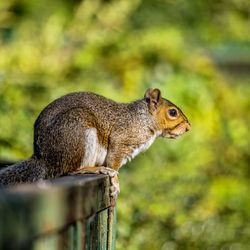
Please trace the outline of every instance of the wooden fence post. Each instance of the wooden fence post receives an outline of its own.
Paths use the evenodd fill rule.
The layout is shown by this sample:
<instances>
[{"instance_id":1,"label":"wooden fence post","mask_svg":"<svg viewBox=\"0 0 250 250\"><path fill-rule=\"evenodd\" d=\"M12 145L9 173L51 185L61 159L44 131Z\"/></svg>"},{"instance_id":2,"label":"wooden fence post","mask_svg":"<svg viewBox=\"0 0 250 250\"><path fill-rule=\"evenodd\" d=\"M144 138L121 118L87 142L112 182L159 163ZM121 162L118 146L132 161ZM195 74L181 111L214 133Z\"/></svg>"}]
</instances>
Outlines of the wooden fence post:
<instances>
[{"instance_id":1,"label":"wooden fence post","mask_svg":"<svg viewBox=\"0 0 250 250\"><path fill-rule=\"evenodd\" d=\"M103 175L79 175L75 176L67 176L52 180L48 180L36 183L20 185L15 187L0 190L0 249L7 249L58 250L65 249L70 250L91 249L114 250L115 244L116 210L111 206L109 194L110 181L108 176Z\"/></svg>"}]
</instances>

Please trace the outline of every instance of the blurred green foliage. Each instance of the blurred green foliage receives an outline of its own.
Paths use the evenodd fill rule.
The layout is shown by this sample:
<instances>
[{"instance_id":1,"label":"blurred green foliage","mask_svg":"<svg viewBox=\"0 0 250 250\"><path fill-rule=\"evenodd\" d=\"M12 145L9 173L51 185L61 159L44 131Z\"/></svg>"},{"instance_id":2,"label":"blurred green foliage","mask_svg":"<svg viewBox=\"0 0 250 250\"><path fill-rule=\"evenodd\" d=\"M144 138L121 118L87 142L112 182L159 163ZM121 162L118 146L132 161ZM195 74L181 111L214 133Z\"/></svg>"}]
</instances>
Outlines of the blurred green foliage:
<instances>
[{"instance_id":1,"label":"blurred green foliage","mask_svg":"<svg viewBox=\"0 0 250 250\"><path fill-rule=\"evenodd\" d=\"M72 91L93 91L118 101L130 101L142 97L147 87L157 87L161 89L164 96L180 106L192 124L192 131L175 141L159 139L147 152L139 156L120 171L121 191L118 203L118 234L117 249L171 250L178 249L229 249L234 250L249 249L250 243L250 176L249 161L250 87L249 83L250 47L249 16L250 4L248 0L177 1L144 0L98 0L52 1L11 0L0 2L0 158L14 160L29 157L32 153L33 123L42 108L55 98ZM221 63L224 69L229 67L229 72L221 69L217 63ZM246 69L244 74L240 74L242 67Z\"/></svg>"}]
</instances>

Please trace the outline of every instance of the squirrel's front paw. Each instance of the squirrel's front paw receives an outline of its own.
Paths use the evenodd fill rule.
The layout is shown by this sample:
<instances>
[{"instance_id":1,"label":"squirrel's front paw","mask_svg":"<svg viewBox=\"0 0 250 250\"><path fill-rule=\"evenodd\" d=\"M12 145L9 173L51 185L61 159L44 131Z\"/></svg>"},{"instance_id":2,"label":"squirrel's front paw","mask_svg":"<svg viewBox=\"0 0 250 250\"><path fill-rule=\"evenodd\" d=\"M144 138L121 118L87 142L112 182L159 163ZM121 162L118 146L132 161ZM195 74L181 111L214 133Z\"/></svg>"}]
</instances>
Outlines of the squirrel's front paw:
<instances>
[{"instance_id":1,"label":"squirrel's front paw","mask_svg":"<svg viewBox=\"0 0 250 250\"><path fill-rule=\"evenodd\" d=\"M120 192L120 188L119 183L117 176L110 178L111 184L110 188L111 204L113 206L115 206L116 201Z\"/></svg>"},{"instance_id":2,"label":"squirrel's front paw","mask_svg":"<svg viewBox=\"0 0 250 250\"><path fill-rule=\"evenodd\" d=\"M106 167L100 167L99 173L102 174L104 174L110 176L112 178L117 176L118 175L118 171L114 170L114 169Z\"/></svg>"}]
</instances>

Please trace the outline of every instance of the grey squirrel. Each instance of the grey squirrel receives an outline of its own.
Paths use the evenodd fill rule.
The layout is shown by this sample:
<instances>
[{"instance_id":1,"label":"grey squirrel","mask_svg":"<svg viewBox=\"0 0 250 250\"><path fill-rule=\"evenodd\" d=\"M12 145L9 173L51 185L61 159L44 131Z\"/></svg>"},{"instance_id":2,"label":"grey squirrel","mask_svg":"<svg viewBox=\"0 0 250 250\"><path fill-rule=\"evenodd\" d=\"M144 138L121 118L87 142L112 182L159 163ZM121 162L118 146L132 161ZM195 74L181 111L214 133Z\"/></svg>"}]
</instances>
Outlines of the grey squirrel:
<instances>
[{"instance_id":1,"label":"grey squirrel","mask_svg":"<svg viewBox=\"0 0 250 250\"><path fill-rule=\"evenodd\" d=\"M168 100L162 97L159 89L148 89L145 93L144 98L130 103L118 103L95 93L85 92L80 92L68 94L50 103L40 114L34 124L34 154L28 159L0 170L0 186L5 186L14 185L20 183L37 181L43 179L49 179L72 173L102 173L107 174L112 177L111 180L112 185L111 196L117 197L119 190L119 185L117 175L119 168L132 159L141 152L149 148L156 138L160 136L168 138L176 138L190 129L190 124L187 118L179 108Z\"/></svg>"}]
</instances>

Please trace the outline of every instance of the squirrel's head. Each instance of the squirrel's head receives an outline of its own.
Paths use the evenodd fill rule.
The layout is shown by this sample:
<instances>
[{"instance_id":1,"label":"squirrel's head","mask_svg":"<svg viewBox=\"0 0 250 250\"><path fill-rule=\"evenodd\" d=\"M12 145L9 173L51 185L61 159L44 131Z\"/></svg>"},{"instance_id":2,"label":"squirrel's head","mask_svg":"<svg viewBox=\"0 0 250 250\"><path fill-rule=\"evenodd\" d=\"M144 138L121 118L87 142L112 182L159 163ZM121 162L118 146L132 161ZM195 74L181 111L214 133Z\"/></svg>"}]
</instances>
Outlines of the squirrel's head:
<instances>
[{"instance_id":1,"label":"squirrel's head","mask_svg":"<svg viewBox=\"0 0 250 250\"><path fill-rule=\"evenodd\" d=\"M161 93L159 89L148 89L145 93L144 97L146 100L148 104L149 111L154 117L159 127L162 132L162 136L168 138L176 138L191 129L191 126L188 120L181 110L180 108L179 108L168 100L164 98L161 97Z\"/></svg>"}]
</instances>

